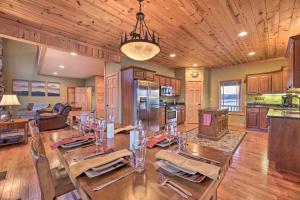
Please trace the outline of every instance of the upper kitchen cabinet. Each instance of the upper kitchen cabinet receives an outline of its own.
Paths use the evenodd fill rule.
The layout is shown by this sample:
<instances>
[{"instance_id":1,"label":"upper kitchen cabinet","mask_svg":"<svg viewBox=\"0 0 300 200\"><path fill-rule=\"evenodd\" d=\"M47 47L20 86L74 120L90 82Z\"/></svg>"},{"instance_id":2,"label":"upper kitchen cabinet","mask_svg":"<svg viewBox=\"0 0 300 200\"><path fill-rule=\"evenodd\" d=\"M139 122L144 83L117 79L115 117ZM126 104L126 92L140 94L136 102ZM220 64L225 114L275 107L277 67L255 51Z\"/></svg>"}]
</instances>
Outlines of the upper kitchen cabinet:
<instances>
[{"instance_id":1,"label":"upper kitchen cabinet","mask_svg":"<svg viewBox=\"0 0 300 200\"><path fill-rule=\"evenodd\" d=\"M300 88L300 35L296 35L298 36L294 36L289 39L288 47L286 52L286 56L288 59L288 70L287 68L288 73L288 77L287 82L288 88L292 88L292 87L296 88Z\"/></svg>"},{"instance_id":2,"label":"upper kitchen cabinet","mask_svg":"<svg viewBox=\"0 0 300 200\"><path fill-rule=\"evenodd\" d=\"M168 77L161 75L156 75L155 79L159 81L159 85L162 86L171 86L172 88L172 96L180 96L181 92L181 80L179 79L174 78L170 77Z\"/></svg>"},{"instance_id":3,"label":"upper kitchen cabinet","mask_svg":"<svg viewBox=\"0 0 300 200\"><path fill-rule=\"evenodd\" d=\"M134 67L133 69L134 71L134 79L141 80L155 81L155 71L146 70L139 68Z\"/></svg>"},{"instance_id":4,"label":"upper kitchen cabinet","mask_svg":"<svg viewBox=\"0 0 300 200\"><path fill-rule=\"evenodd\" d=\"M181 94L181 81L177 79L176 78L175 91L175 95L178 96Z\"/></svg>"},{"instance_id":5,"label":"upper kitchen cabinet","mask_svg":"<svg viewBox=\"0 0 300 200\"><path fill-rule=\"evenodd\" d=\"M272 88L272 92L273 94L276 93L283 93L283 72L281 71L277 72L275 72L271 74L271 78L272 82L271 84Z\"/></svg>"},{"instance_id":6,"label":"upper kitchen cabinet","mask_svg":"<svg viewBox=\"0 0 300 200\"><path fill-rule=\"evenodd\" d=\"M255 75L249 75L247 78L247 93L250 94L264 94L271 93L271 75L269 74L257 74Z\"/></svg>"}]
</instances>

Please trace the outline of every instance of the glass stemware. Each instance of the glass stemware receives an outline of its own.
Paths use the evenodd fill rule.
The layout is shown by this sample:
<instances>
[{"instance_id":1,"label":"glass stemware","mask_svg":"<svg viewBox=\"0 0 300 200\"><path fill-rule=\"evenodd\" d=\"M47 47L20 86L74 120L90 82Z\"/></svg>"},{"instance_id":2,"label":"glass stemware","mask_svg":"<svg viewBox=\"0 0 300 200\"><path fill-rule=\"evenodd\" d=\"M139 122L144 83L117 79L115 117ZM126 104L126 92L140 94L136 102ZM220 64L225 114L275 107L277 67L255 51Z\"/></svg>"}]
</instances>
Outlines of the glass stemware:
<instances>
[{"instance_id":1,"label":"glass stemware","mask_svg":"<svg viewBox=\"0 0 300 200\"><path fill-rule=\"evenodd\" d=\"M95 131L96 146L97 145L99 145L104 142L104 133L106 125L106 123L104 119L99 119L101 120L97 120Z\"/></svg>"}]
</instances>

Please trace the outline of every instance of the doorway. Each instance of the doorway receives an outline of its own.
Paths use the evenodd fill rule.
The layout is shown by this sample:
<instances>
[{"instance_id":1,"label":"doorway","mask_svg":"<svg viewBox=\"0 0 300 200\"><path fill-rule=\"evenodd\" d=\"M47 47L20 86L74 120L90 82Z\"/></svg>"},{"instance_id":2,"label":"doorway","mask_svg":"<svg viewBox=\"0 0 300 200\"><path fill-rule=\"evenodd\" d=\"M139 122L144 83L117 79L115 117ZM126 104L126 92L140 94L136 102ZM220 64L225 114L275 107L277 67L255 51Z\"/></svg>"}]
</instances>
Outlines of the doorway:
<instances>
[{"instance_id":1,"label":"doorway","mask_svg":"<svg viewBox=\"0 0 300 200\"><path fill-rule=\"evenodd\" d=\"M202 88L202 82L200 81L187 81L186 84L186 93L185 97L186 103L186 123L199 123L198 114L198 110L201 106Z\"/></svg>"},{"instance_id":2,"label":"doorway","mask_svg":"<svg viewBox=\"0 0 300 200\"><path fill-rule=\"evenodd\" d=\"M116 122L119 122L118 109L118 100L119 94L118 96L119 86L119 73L115 73L106 77L106 115L108 120L109 115L114 116Z\"/></svg>"}]
</instances>

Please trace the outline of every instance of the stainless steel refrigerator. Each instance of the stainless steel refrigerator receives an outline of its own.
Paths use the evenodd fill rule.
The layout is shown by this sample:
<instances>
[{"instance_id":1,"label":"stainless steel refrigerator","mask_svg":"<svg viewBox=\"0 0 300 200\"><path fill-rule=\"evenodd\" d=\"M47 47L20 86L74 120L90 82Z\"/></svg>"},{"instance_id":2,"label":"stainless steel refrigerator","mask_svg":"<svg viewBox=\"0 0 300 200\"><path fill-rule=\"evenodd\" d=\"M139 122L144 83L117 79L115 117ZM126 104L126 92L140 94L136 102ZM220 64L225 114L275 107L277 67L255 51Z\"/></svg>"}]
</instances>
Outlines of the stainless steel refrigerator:
<instances>
[{"instance_id":1,"label":"stainless steel refrigerator","mask_svg":"<svg viewBox=\"0 0 300 200\"><path fill-rule=\"evenodd\" d=\"M134 110L135 114L134 116L135 120L142 120L143 125L146 130L157 131L159 131L159 85L155 82L139 80L135 80L134 83L134 93L136 101L135 103Z\"/></svg>"}]
</instances>

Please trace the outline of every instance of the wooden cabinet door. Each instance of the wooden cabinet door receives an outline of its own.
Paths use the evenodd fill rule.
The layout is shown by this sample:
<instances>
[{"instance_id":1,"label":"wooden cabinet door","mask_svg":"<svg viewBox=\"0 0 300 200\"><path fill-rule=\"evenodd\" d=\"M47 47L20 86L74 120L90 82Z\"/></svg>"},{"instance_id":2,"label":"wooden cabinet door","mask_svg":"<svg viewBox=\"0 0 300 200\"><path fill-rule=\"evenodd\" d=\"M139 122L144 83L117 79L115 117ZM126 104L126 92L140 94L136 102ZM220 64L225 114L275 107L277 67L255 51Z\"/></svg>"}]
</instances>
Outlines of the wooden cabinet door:
<instances>
[{"instance_id":1,"label":"wooden cabinet door","mask_svg":"<svg viewBox=\"0 0 300 200\"><path fill-rule=\"evenodd\" d=\"M276 72L272 73L272 93L283 93L283 81L282 72Z\"/></svg>"},{"instance_id":2,"label":"wooden cabinet door","mask_svg":"<svg viewBox=\"0 0 300 200\"><path fill-rule=\"evenodd\" d=\"M258 94L259 90L258 92L258 82L259 84L258 77L255 75L251 75L247 77L247 94Z\"/></svg>"},{"instance_id":3,"label":"wooden cabinet door","mask_svg":"<svg viewBox=\"0 0 300 200\"><path fill-rule=\"evenodd\" d=\"M165 78L166 82L165 80L165 85L171 86L171 79L169 78Z\"/></svg>"},{"instance_id":4,"label":"wooden cabinet door","mask_svg":"<svg viewBox=\"0 0 300 200\"><path fill-rule=\"evenodd\" d=\"M165 108L160 108L159 111L159 123L160 127L163 127L165 124Z\"/></svg>"},{"instance_id":5,"label":"wooden cabinet door","mask_svg":"<svg viewBox=\"0 0 300 200\"><path fill-rule=\"evenodd\" d=\"M259 118L260 120L260 124L259 128L262 129L267 129L268 127L268 122L267 118L268 108L260 108L260 114Z\"/></svg>"},{"instance_id":6,"label":"wooden cabinet door","mask_svg":"<svg viewBox=\"0 0 300 200\"><path fill-rule=\"evenodd\" d=\"M159 76L155 75L154 82L158 84L159 85L160 85Z\"/></svg>"},{"instance_id":7,"label":"wooden cabinet door","mask_svg":"<svg viewBox=\"0 0 300 200\"><path fill-rule=\"evenodd\" d=\"M74 106L75 104L75 87L67 87L67 103L70 105Z\"/></svg>"},{"instance_id":8,"label":"wooden cabinet door","mask_svg":"<svg viewBox=\"0 0 300 200\"><path fill-rule=\"evenodd\" d=\"M176 96L180 96L181 92L181 81L180 80L176 80L175 89L175 94Z\"/></svg>"},{"instance_id":9,"label":"wooden cabinet door","mask_svg":"<svg viewBox=\"0 0 300 200\"><path fill-rule=\"evenodd\" d=\"M145 79L145 71L140 69L134 69L134 79L143 79L141 80Z\"/></svg>"},{"instance_id":10,"label":"wooden cabinet door","mask_svg":"<svg viewBox=\"0 0 300 200\"><path fill-rule=\"evenodd\" d=\"M246 124L247 128L259 128L260 126L260 121L259 119L260 115L259 108L247 108L246 117Z\"/></svg>"},{"instance_id":11,"label":"wooden cabinet door","mask_svg":"<svg viewBox=\"0 0 300 200\"><path fill-rule=\"evenodd\" d=\"M289 76L288 71L288 67L284 67L282 73L282 80L283 84L282 82L283 92L285 93L287 91L289 83L289 78L288 80Z\"/></svg>"},{"instance_id":12,"label":"wooden cabinet door","mask_svg":"<svg viewBox=\"0 0 300 200\"><path fill-rule=\"evenodd\" d=\"M270 94L271 92L271 75L269 74L265 74L263 75L259 75L259 82L258 87L260 95L261 94Z\"/></svg>"},{"instance_id":13,"label":"wooden cabinet door","mask_svg":"<svg viewBox=\"0 0 300 200\"><path fill-rule=\"evenodd\" d=\"M194 81L187 81L186 84L186 107L187 123L199 123L199 120L198 111L201 106L202 92L202 82Z\"/></svg>"},{"instance_id":14,"label":"wooden cabinet door","mask_svg":"<svg viewBox=\"0 0 300 200\"><path fill-rule=\"evenodd\" d=\"M154 81L155 79L155 73L150 71L146 71L144 72L145 76L145 79L150 81Z\"/></svg>"},{"instance_id":15,"label":"wooden cabinet door","mask_svg":"<svg viewBox=\"0 0 300 200\"><path fill-rule=\"evenodd\" d=\"M159 78L160 86L162 86L166 85L166 78L161 76Z\"/></svg>"},{"instance_id":16,"label":"wooden cabinet door","mask_svg":"<svg viewBox=\"0 0 300 200\"><path fill-rule=\"evenodd\" d=\"M182 122L182 117L181 108L179 108L181 107L177 108L177 124L181 124L182 123L181 120Z\"/></svg>"},{"instance_id":17,"label":"wooden cabinet door","mask_svg":"<svg viewBox=\"0 0 300 200\"><path fill-rule=\"evenodd\" d=\"M171 79L172 95L173 96L177 95L176 94L176 79Z\"/></svg>"}]
</instances>

